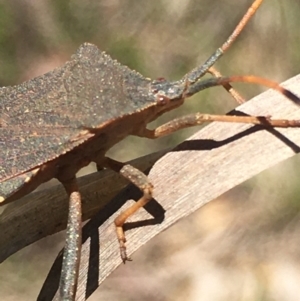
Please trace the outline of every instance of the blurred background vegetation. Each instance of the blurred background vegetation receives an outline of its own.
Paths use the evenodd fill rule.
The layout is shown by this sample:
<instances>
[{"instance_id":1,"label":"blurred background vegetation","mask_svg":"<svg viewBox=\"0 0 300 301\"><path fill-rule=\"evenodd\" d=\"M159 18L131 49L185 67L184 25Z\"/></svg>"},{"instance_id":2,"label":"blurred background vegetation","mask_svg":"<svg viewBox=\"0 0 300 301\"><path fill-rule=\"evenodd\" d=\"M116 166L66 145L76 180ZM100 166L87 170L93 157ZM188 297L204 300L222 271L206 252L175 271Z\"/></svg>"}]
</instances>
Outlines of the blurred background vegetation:
<instances>
[{"instance_id":1,"label":"blurred background vegetation","mask_svg":"<svg viewBox=\"0 0 300 301\"><path fill-rule=\"evenodd\" d=\"M116 271L89 300L182 300L299 300L300 291L299 190L298 156L249 181L206 206L202 210L163 233L134 256L134 261ZM159 0L149 1L127 0L51 0L0 0L0 86L15 85L51 70L67 61L83 41L93 43L116 59L148 77L157 78L178 79L194 67L204 62L226 39L251 4L252 0ZM225 75L251 74L265 77L281 82L299 73L300 67L300 17L300 2L292 0L265 0L262 6L237 41L216 66ZM57 253L63 245L64 234L60 233L26 248L5 261L0 267L0 300L34 300ZM159 124L175 116L194 111L225 113L237 105L221 88L214 88L203 92L189 100L184 107L161 118ZM111 156L121 161L127 160L165 147L177 144L198 129L190 129L157 141L129 138L111 150ZM234 86L248 99L264 90L264 88L243 84Z\"/></svg>"}]
</instances>

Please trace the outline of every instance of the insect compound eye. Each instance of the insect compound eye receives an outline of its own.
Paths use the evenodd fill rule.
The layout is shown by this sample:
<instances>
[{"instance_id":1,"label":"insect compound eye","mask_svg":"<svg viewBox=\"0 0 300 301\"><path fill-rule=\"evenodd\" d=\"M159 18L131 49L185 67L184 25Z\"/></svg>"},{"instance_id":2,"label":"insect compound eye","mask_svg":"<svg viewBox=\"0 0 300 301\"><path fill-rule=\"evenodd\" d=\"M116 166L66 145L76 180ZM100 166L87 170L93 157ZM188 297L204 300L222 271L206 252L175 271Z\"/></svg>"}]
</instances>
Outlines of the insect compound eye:
<instances>
[{"instance_id":1,"label":"insect compound eye","mask_svg":"<svg viewBox=\"0 0 300 301\"><path fill-rule=\"evenodd\" d=\"M156 100L157 104L163 106L167 104L170 100L167 96L159 94L156 96Z\"/></svg>"}]
</instances>

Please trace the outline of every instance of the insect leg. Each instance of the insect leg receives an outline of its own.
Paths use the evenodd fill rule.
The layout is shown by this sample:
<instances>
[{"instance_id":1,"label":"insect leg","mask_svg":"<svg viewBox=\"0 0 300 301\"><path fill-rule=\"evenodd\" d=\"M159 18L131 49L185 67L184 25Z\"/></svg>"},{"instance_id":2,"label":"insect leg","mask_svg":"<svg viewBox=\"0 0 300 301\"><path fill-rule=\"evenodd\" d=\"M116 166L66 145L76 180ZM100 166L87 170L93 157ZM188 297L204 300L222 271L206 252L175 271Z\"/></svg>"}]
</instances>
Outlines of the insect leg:
<instances>
[{"instance_id":1,"label":"insect leg","mask_svg":"<svg viewBox=\"0 0 300 301\"><path fill-rule=\"evenodd\" d=\"M241 104L247 101L228 83L226 83L222 85L227 91L227 92L231 94L231 96L235 99L238 104ZM221 73L214 67L210 67L207 72L213 75L213 76L218 78L223 77Z\"/></svg>"},{"instance_id":2,"label":"insect leg","mask_svg":"<svg viewBox=\"0 0 300 301\"><path fill-rule=\"evenodd\" d=\"M275 127L300 127L300 120L273 119L269 116L244 116L218 115L196 113L177 118L152 130L146 128L142 131L139 132L138 136L154 139L160 137L170 134L184 128L190 127L204 123L216 121L238 123L251 123L251 124ZM197 82L191 86L187 86L185 97L188 97L198 92L211 87L222 85L233 82L246 82L264 85L277 91L299 106L300 106L300 98L290 91L282 87L275 82L263 78L252 76L236 76L232 77L219 77ZM160 95L156 96L160 98Z\"/></svg>"},{"instance_id":3,"label":"insect leg","mask_svg":"<svg viewBox=\"0 0 300 301\"><path fill-rule=\"evenodd\" d=\"M59 286L59 295L61 301L74 301L76 292L78 278L78 274L80 261L81 239L81 218L82 214L81 205L81 196L79 192L77 183L76 178L71 179L73 180L66 182L62 182L69 196L69 210L67 227L65 247L64 250L61 275Z\"/></svg>"},{"instance_id":4,"label":"insect leg","mask_svg":"<svg viewBox=\"0 0 300 301\"><path fill-rule=\"evenodd\" d=\"M114 222L115 222L116 232L120 247L120 251L121 257L124 263L131 260L127 255L126 250L126 239L124 231L123 226L127 219L132 215L140 208L144 206L152 199L152 195L153 185L149 181L147 177L144 173L139 170L128 164L123 164L119 162L112 159L106 157L105 160L104 165L109 168L119 173L140 189L143 193L143 195L138 201L128 208L117 217Z\"/></svg>"},{"instance_id":5,"label":"insect leg","mask_svg":"<svg viewBox=\"0 0 300 301\"><path fill-rule=\"evenodd\" d=\"M272 120L270 117L262 116L243 116L221 115L203 114L199 113L195 113L177 118L160 126L153 130L145 129L142 135L139 136L148 138L153 139L165 136L175 132L181 129L191 127L202 124L208 122L218 121L222 122L241 123L248 123L256 125L261 125L271 127L281 127L285 128L290 127L300 127L300 120L294 120L276 119Z\"/></svg>"}]
</instances>

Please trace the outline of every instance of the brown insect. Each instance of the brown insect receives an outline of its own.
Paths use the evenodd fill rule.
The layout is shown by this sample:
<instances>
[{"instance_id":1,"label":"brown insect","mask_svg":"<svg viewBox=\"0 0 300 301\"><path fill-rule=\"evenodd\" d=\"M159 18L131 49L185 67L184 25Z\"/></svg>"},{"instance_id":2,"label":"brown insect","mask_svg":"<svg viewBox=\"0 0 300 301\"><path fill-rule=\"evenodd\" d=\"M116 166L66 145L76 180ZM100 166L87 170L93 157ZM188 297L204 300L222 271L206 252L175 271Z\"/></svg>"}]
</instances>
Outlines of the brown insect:
<instances>
[{"instance_id":1,"label":"brown insect","mask_svg":"<svg viewBox=\"0 0 300 301\"><path fill-rule=\"evenodd\" d=\"M0 141L2 146L0 161L0 203L4 204L13 201L30 192L42 183L56 177L64 186L69 196L69 214L66 240L60 286L60 300L74 300L76 291L81 243L81 198L75 175L77 171L91 162L96 162L99 168L109 168L120 173L143 191L143 196L132 206L121 214L115 221L117 235L120 245L121 258L123 262L131 259L127 258L123 226L128 217L151 200L153 187L144 174L130 165L125 165L104 156L109 149L128 135L132 135L154 139L167 135L180 129L212 121L238 122L280 127L300 127L300 120L274 120L268 117L214 115L197 113L175 119L153 130L147 129L147 124L166 112L183 104L186 98L207 88L222 85L241 103L242 99L232 88L229 82L250 82L264 85L275 89L300 106L300 99L291 92L268 80L251 76L244 76L223 78L212 66L228 49L261 4L263 0L255 0L227 41L201 66L184 75L182 79L172 82L163 79L157 80L148 79L113 60L107 54L100 52L96 46L89 44L83 44L69 62L57 69L15 87L5 87L0 90ZM217 77L202 81L199 79L208 72Z\"/></svg>"}]
</instances>

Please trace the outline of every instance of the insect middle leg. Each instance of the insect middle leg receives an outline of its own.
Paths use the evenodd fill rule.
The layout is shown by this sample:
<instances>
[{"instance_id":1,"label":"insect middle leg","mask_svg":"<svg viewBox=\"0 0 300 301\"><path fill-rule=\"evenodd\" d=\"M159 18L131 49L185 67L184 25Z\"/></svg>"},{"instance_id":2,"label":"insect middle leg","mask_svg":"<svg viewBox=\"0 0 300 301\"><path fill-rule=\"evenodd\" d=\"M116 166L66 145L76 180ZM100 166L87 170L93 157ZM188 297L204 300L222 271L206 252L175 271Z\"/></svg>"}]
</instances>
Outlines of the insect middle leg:
<instances>
[{"instance_id":1,"label":"insect middle leg","mask_svg":"<svg viewBox=\"0 0 300 301\"><path fill-rule=\"evenodd\" d=\"M115 224L117 237L119 242L121 259L124 263L131 260L127 255L126 248L126 239L123 227L127 219L132 215L140 208L145 206L152 198L152 194L153 186L150 182L145 174L139 170L128 164L124 164L114 160L106 157L104 162L100 163L103 165L119 173L140 189L142 191L143 195L139 200L119 215L115 220Z\"/></svg>"}]
</instances>

